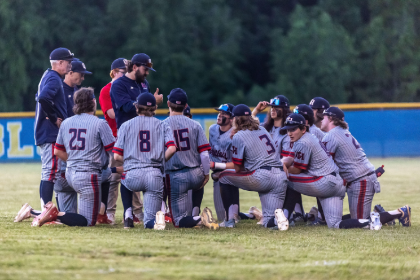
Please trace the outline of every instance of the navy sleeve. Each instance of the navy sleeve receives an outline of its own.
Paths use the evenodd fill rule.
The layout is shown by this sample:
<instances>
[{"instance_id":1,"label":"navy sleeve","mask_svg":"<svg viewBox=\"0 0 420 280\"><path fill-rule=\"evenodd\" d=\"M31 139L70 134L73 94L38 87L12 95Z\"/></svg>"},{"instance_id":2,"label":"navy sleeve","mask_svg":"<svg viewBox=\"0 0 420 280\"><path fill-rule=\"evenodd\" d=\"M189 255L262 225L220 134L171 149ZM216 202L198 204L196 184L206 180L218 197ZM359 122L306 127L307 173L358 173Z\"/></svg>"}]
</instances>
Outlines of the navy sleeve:
<instances>
[{"instance_id":1,"label":"navy sleeve","mask_svg":"<svg viewBox=\"0 0 420 280\"><path fill-rule=\"evenodd\" d=\"M133 106L133 101L130 100L130 101L126 103L122 106L122 110L127 113L131 112L135 112L136 110L134 104Z\"/></svg>"},{"instance_id":2,"label":"navy sleeve","mask_svg":"<svg viewBox=\"0 0 420 280\"><path fill-rule=\"evenodd\" d=\"M62 86L57 79L52 79L50 78L45 84L38 96L38 101L41 105L42 110L43 110L51 122L55 124L57 120L56 110L55 109L53 100L59 89Z\"/></svg>"},{"instance_id":3,"label":"navy sleeve","mask_svg":"<svg viewBox=\"0 0 420 280\"><path fill-rule=\"evenodd\" d=\"M126 86L125 88L124 84L118 82L118 80L112 84L110 94L111 95L113 99L113 103L115 104L117 110L121 110L122 109L127 112L131 111L134 107L133 102L135 101L132 101L130 96L127 91ZM129 103L127 102L131 102L131 106L125 104ZM126 107L125 109L122 107ZM128 111L126 110L128 107Z\"/></svg>"}]
</instances>

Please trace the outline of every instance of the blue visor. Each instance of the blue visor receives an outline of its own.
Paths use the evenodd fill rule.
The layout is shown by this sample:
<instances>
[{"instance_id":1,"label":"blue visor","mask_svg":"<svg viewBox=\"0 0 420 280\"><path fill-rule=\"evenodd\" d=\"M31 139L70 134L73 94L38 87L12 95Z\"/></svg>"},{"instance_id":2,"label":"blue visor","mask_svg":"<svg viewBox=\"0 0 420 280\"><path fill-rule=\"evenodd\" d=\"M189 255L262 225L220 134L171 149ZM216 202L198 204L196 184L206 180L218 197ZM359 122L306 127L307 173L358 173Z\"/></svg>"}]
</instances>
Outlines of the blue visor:
<instances>
[{"instance_id":1,"label":"blue visor","mask_svg":"<svg viewBox=\"0 0 420 280\"><path fill-rule=\"evenodd\" d=\"M293 111L293 113L299 114L299 110L295 108Z\"/></svg>"},{"instance_id":2,"label":"blue visor","mask_svg":"<svg viewBox=\"0 0 420 280\"><path fill-rule=\"evenodd\" d=\"M233 114L232 113L228 105L227 104L224 104L220 105L218 109L215 110L220 111L221 111L225 112L229 114Z\"/></svg>"},{"instance_id":3,"label":"blue visor","mask_svg":"<svg viewBox=\"0 0 420 280\"><path fill-rule=\"evenodd\" d=\"M270 105L280 106L280 102L281 103L280 99L276 98L270 100Z\"/></svg>"}]
</instances>

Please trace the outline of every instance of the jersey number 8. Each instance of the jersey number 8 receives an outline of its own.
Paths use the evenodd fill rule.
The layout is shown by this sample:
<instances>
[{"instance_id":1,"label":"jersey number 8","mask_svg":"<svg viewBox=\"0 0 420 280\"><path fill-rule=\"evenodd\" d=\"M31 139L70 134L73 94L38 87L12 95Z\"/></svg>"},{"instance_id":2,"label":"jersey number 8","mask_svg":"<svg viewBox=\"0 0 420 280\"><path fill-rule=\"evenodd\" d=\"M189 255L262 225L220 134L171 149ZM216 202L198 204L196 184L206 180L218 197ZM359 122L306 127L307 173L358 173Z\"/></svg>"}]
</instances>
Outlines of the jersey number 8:
<instances>
[{"instance_id":1,"label":"jersey number 8","mask_svg":"<svg viewBox=\"0 0 420 280\"><path fill-rule=\"evenodd\" d=\"M140 146L140 151L143 152L150 152L150 146L151 148L150 141L150 131L146 130L142 130L139 132Z\"/></svg>"}]
</instances>

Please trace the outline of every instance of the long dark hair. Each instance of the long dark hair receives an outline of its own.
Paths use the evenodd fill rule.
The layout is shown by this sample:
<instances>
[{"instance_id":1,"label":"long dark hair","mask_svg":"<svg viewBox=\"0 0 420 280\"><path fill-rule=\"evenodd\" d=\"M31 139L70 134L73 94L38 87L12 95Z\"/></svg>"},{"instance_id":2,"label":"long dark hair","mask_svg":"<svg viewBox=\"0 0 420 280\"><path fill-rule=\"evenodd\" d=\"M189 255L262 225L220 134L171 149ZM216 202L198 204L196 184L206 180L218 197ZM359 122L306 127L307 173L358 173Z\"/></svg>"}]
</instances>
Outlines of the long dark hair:
<instances>
[{"instance_id":1,"label":"long dark hair","mask_svg":"<svg viewBox=\"0 0 420 280\"><path fill-rule=\"evenodd\" d=\"M95 102L94 89L90 87L86 88L87 87L82 87L82 88L76 91L74 95L74 103L73 112L78 115L84 113L96 112Z\"/></svg>"},{"instance_id":2,"label":"long dark hair","mask_svg":"<svg viewBox=\"0 0 420 280\"><path fill-rule=\"evenodd\" d=\"M292 113L289 107L273 107L276 108L281 108L282 110L276 110L278 118L279 117L283 118L282 119L281 128L284 124L285 120L289 114L290 115ZM274 125L274 119L271 118L271 110L269 110L264 121L264 128L269 132L271 131ZM281 115L279 116L279 111L281 112Z\"/></svg>"}]
</instances>

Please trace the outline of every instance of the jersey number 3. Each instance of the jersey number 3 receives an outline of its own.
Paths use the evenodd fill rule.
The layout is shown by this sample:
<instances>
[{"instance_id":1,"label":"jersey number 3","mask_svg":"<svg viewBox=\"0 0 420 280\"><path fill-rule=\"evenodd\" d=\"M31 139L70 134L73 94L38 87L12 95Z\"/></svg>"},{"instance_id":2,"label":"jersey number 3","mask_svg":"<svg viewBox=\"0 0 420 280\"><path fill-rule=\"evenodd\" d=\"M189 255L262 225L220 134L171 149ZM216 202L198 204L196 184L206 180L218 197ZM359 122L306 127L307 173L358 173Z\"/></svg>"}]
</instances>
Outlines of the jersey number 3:
<instances>
[{"instance_id":1,"label":"jersey number 3","mask_svg":"<svg viewBox=\"0 0 420 280\"><path fill-rule=\"evenodd\" d=\"M269 150L267 150L267 151L269 155L275 152L275 149L273 145L267 135L264 134L264 135L259 136L260 140L263 141L263 139L267 139L266 140L265 144L270 147L272 148Z\"/></svg>"},{"instance_id":2,"label":"jersey number 3","mask_svg":"<svg viewBox=\"0 0 420 280\"><path fill-rule=\"evenodd\" d=\"M185 137L184 138L183 133L185 133L188 135L188 128L183 129L175 130L173 131L175 142L176 140L177 151L185 151L190 150L190 141L188 136ZM185 142L184 147L179 143Z\"/></svg>"},{"instance_id":3,"label":"jersey number 3","mask_svg":"<svg viewBox=\"0 0 420 280\"><path fill-rule=\"evenodd\" d=\"M85 150L85 137L81 137L83 132L86 136L87 129L70 129L69 132L70 134L71 132L72 136L69 143L70 149L71 150ZM78 142L81 142L81 146L75 145L74 144L75 139L76 141L76 137Z\"/></svg>"},{"instance_id":4,"label":"jersey number 3","mask_svg":"<svg viewBox=\"0 0 420 280\"><path fill-rule=\"evenodd\" d=\"M348 133L344 134L348 137L351 137L352 138L352 142L356 149L362 148L361 147L357 140L350 134L346 134Z\"/></svg>"}]
</instances>

